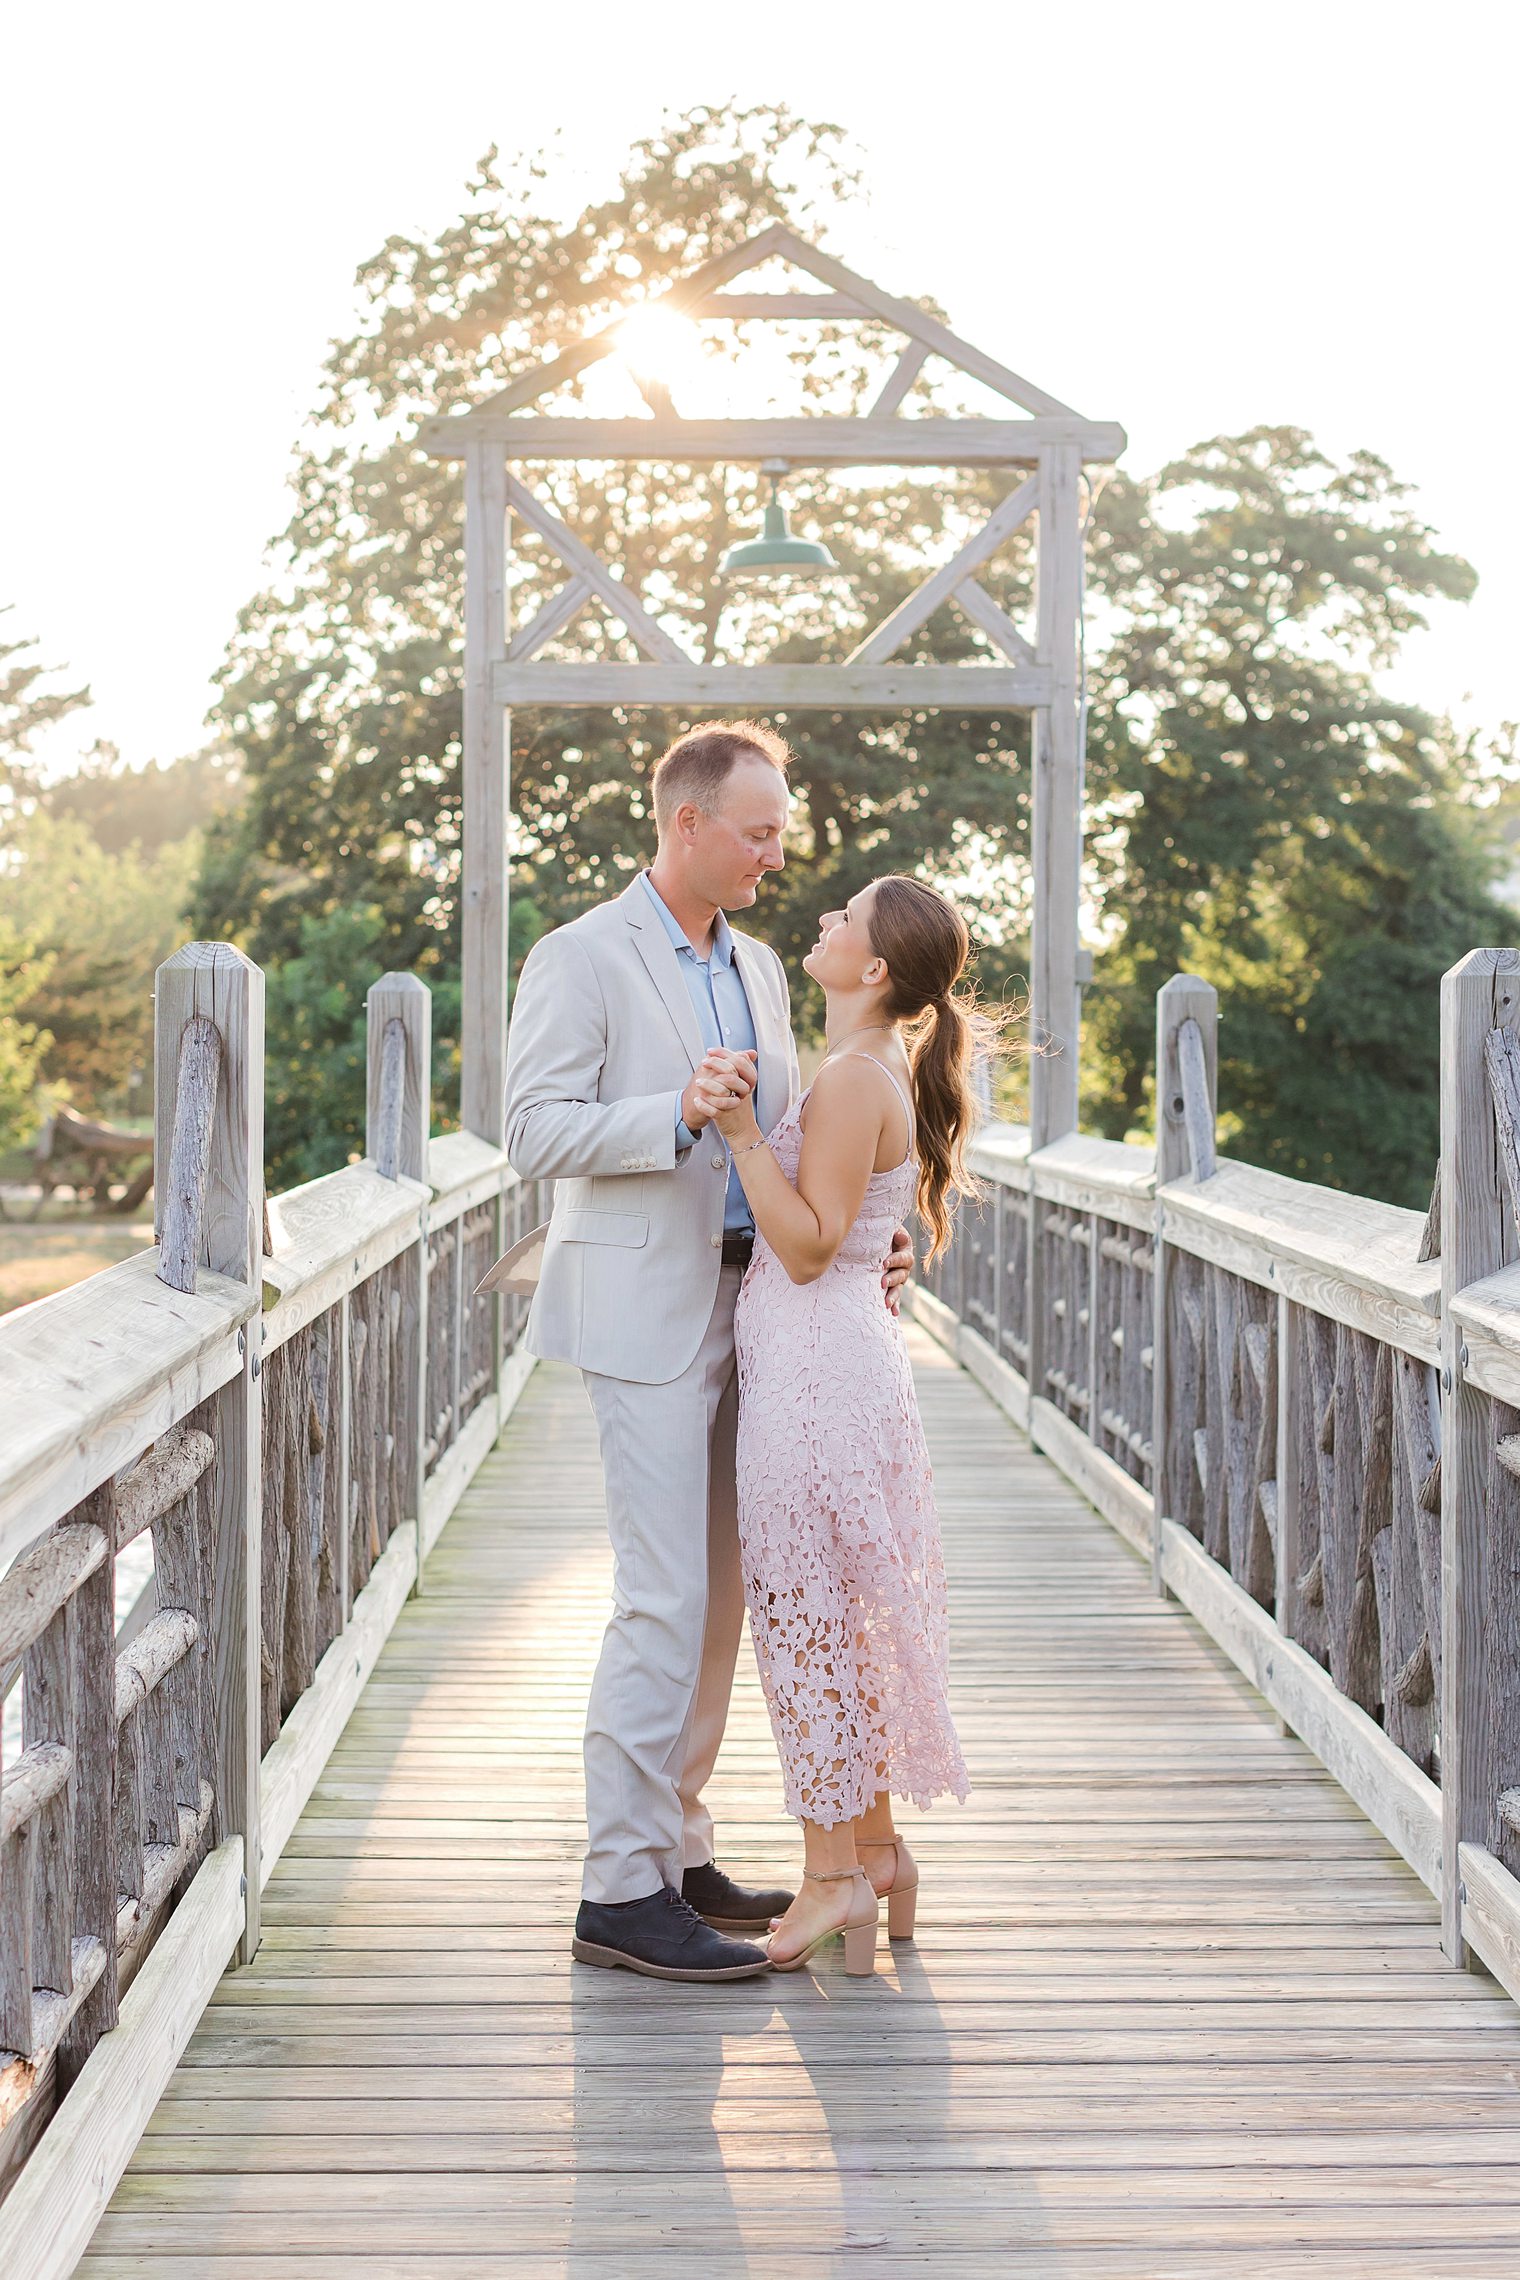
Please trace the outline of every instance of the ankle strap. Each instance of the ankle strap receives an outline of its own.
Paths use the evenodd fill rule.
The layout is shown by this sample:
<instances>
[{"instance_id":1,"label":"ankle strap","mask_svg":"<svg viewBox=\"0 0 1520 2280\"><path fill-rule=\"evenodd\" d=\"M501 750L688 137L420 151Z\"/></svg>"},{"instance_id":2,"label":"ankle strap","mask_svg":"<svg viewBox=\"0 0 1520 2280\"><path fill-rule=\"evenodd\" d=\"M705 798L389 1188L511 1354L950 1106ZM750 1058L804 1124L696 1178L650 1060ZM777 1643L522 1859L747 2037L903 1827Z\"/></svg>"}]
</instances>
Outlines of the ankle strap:
<instances>
[{"instance_id":1,"label":"ankle strap","mask_svg":"<svg viewBox=\"0 0 1520 2280\"><path fill-rule=\"evenodd\" d=\"M813 1881L826 1882L847 1880L865 1873L858 1865L830 1872L818 1872L805 1868L803 1872L804 1877Z\"/></svg>"}]
</instances>

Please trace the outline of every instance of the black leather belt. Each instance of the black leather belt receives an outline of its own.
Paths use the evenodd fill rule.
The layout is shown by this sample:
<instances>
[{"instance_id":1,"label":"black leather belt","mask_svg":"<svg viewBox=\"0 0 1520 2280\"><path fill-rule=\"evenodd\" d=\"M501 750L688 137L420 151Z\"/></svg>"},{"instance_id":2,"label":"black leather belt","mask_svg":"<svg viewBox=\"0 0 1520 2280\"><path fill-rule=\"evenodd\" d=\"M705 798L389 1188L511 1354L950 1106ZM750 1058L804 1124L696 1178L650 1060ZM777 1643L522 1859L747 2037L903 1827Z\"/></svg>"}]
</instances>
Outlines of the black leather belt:
<instances>
[{"instance_id":1,"label":"black leather belt","mask_svg":"<svg viewBox=\"0 0 1520 2280\"><path fill-rule=\"evenodd\" d=\"M754 1244L754 1235L752 1229L724 1233L721 1254L721 1264L725 1267L734 1266L747 1267L751 1261Z\"/></svg>"}]
</instances>

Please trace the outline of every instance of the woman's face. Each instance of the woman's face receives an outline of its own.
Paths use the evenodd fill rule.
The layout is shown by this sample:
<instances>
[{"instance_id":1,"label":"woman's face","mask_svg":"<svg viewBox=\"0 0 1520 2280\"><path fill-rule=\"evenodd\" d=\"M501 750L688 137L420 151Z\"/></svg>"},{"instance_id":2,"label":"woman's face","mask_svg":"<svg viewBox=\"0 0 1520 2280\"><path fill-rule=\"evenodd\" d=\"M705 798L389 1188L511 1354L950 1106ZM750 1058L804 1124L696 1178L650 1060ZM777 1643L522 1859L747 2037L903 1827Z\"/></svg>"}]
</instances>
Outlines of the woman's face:
<instances>
[{"instance_id":1,"label":"woman's face","mask_svg":"<svg viewBox=\"0 0 1520 2280\"><path fill-rule=\"evenodd\" d=\"M884 977L885 967L872 943L869 931L869 915L875 885L864 888L841 909L823 913L818 940L803 960L804 970L824 989L854 990Z\"/></svg>"}]
</instances>

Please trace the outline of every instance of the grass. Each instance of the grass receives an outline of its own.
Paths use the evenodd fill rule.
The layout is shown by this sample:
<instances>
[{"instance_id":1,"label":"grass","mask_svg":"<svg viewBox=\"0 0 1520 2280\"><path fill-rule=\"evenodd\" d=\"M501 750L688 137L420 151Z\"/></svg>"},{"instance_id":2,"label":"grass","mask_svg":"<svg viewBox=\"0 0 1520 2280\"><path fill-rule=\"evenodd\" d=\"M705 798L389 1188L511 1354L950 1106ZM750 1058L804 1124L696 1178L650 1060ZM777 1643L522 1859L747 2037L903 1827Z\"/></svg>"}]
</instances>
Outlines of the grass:
<instances>
[{"instance_id":1,"label":"grass","mask_svg":"<svg viewBox=\"0 0 1520 2280\"><path fill-rule=\"evenodd\" d=\"M152 1218L82 1215L73 1205L52 1204L39 1221L8 1219L0 1223L0 1314L61 1290L152 1245ZM11 1195L5 1201L10 1213L31 1208L30 1201Z\"/></svg>"}]
</instances>

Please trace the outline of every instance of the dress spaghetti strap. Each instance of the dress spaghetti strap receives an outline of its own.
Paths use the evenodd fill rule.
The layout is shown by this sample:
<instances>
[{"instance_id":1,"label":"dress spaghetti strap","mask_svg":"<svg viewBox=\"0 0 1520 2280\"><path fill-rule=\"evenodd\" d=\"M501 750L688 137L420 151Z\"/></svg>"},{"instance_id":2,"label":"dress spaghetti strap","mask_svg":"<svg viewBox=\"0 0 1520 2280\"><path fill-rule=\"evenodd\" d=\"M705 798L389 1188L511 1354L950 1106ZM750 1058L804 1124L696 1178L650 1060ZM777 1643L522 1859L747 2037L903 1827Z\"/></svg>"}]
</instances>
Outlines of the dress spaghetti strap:
<instances>
[{"instance_id":1,"label":"dress spaghetti strap","mask_svg":"<svg viewBox=\"0 0 1520 2280\"><path fill-rule=\"evenodd\" d=\"M906 1162L913 1156L916 1133L916 1119L911 1099L899 1079L889 1067L875 1055L863 1051L857 1056L869 1060L885 1074L896 1092L904 1109L908 1128Z\"/></svg>"}]
</instances>

